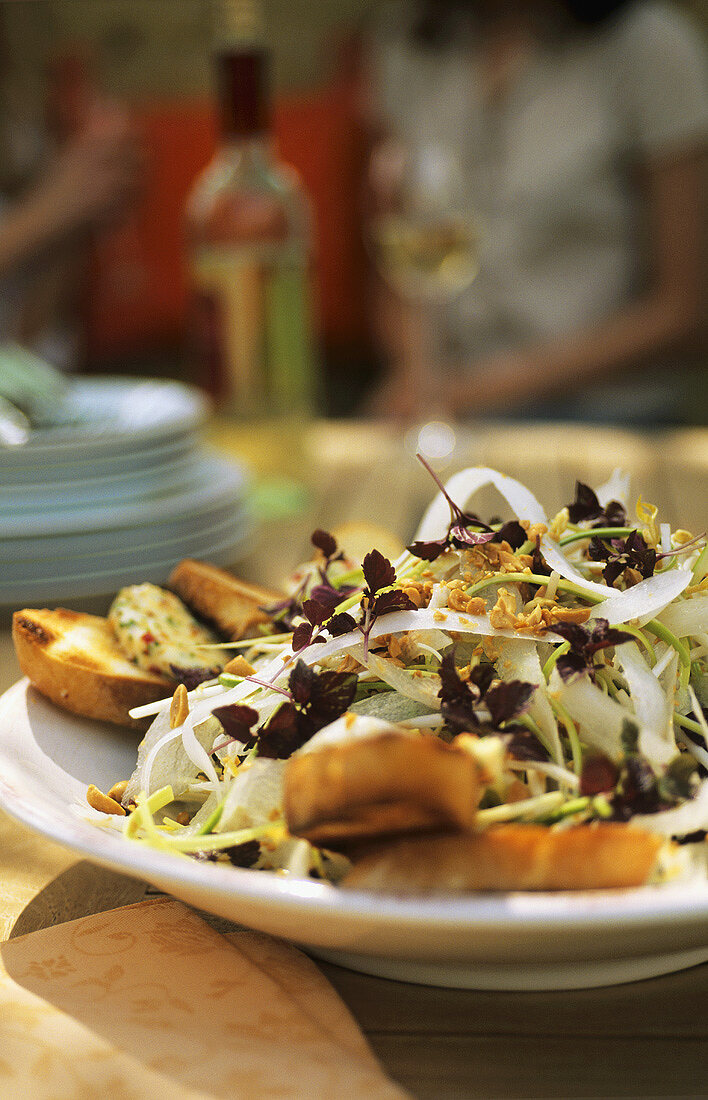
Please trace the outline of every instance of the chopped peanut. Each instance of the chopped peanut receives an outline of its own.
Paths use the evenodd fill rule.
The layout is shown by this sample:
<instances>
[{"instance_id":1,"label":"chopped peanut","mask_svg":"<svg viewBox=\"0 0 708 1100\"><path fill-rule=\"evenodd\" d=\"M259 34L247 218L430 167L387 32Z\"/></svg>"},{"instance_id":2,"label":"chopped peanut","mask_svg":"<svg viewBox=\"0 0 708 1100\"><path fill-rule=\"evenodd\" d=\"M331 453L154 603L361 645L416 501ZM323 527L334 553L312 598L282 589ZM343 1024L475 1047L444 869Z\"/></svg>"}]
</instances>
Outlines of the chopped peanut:
<instances>
[{"instance_id":1,"label":"chopped peanut","mask_svg":"<svg viewBox=\"0 0 708 1100\"><path fill-rule=\"evenodd\" d=\"M108 792L107 796L119 803L121 803L129 782L127 779L118 782L113 785Z\"/></svg>"},{"instance_id":2,"label":"chopped peanut","mask_svg":"<svg viewBox=\"0 0 708 1100\"><path fill-rule=\"evenodd\" d=\"M450 592L448 598L448 607L452 610L460 612L466 611L469 598L463 590L455 589Z\"/></svg>"},{"instance_id":3,"label":"chopped peanut","mask_svg":"<svg viewBox=\"0 0 708 1100\"><path fill-rule=\"evenodd\" d=\"M126 816L126 812L119 802L100 791L94 784L88 786L86 797L88 804L94 809L104 814L111 815Z\"/></svg>"},{"instance_id":4,"label":"chopped peanut","mask_svg":"<svg viewBox=\"0 0 708 1100\"><path fill-rule=\"evenodd\" d=\"M187 690L184 684L179 684L175 691L171 702L169 715L170 721L170 728L175 729L183 724L187 717L189 712Z\"/></svg>"},{"instance_id":5,"label":"chopped peanut","mask_svg":"<svg viewBox=\"0 0 708 1100\"><path fill-rule=\"evenodd\" d=\"M591 608L566 608L558 606L552 610L544 613L547 625L554 621L573 623L580 624L584 623L590 618Z\"/></svg>"},{"instance_id":6,"label":"chopped peanut","mask_svg":"<svg viewBox=\"0 0 708 1100\"><path fill-rule=\"evenodd\" d=\"M498 597L496 602L490 613L490 624L496 629L514 629L517 617L515 597L506 589L500 588L498 592Z\"/></svg>"},{"instance_id":7,"label":"chopped peanut","mask_svg":"<svg viewBox=\"0 0 708 1100\"><path fill-rule=\"evenodd\" d=\"M255 672L255 668L241 655L237 655L228 662L224 667L223 672L243 677L252 676Z\"/></svg>"},{"instance_id":8,"label":"chopped peanut","mask_svg":"<svg viewBox=\"0 0 708 1100\"><path fill-rule=\"evenodd\" d=\"M546 524L542 523L530 524L530 522L526 520L520 521L520 525L526 532L529 540L533 541L545 534L548 533L548 528Z\"/></svg>"},{"instance_id":9,"label":"chopped peanut","mask_svg":"<svg viewBox=\"0 0 708 1100\"><path fill-rule=\"evenodd\" d=\"M428 606L432 593L432 586L429 581L424 582L406 581L402 588L404 592L415 606L418 609Z\"/></svg>"}]
</instances>

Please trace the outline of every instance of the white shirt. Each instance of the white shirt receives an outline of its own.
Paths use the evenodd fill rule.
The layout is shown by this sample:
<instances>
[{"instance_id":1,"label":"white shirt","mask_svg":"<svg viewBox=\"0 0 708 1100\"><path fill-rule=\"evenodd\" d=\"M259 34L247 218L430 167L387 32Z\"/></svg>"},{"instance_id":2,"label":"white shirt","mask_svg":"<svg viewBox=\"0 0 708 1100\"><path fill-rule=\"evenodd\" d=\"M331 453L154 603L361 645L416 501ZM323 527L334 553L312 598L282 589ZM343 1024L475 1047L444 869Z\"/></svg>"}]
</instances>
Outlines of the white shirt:
<instances>
[{"instance_id":1,"label":"white shirt","mask_svg":"<svg viewBox=\"0 0 708 1100\"><path fill-rule=\"evenodd\" d=\"M468 42L438 51L414 46L406 33L383 33L375 58L375 71L383 119L391 131L411 145L447 145L458 153L468 185L470 207L479 223L482 237L481 267L476 281L449 309L448 338L463 359L472 360L503 350L560 336L607 317L639 293L649 273L641 196L633 172L648 159L705 145L708 138L708 81L702 45L686 19L665 3L641 0L602 26L557 42L539 43L503 103L490 106L481 96L477 52Z\"/></svg>"}]
</instances>

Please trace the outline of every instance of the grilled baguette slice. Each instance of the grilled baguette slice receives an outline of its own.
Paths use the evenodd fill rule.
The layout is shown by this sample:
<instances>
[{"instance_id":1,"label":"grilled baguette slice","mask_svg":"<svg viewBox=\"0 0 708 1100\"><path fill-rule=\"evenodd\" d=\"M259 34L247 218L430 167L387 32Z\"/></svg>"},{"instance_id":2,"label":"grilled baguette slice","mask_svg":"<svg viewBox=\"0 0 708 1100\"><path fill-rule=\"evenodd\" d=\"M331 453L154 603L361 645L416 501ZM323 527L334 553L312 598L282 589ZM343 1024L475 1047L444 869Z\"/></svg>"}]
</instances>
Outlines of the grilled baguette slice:
<instances>
[{"instance_id":1,"label":"grilled baguette slice","mask_svg":"<svg viewBox=\"0 0 708 1100\"><path fill-rule=\"evenodd\" d=\"M148 722L131 719L128 712L132 708L164 697L172 692L176 685L174 681L140 669L125 657L107 620L101 617L62 608L52 609L24 609L13 614L13 640L20 667L35 688L59 706L78 715L144 730Z\"/></svg>"},{"instance_id":2,"label":"grilled baguette slice","mask_svg":"<svg viewBox=\"0 0 708 1100\"><path fill-rule=\"evenodd\" d=\"M628 888L644 885L654 869L664 838L633 826L617 823L599 823L558 830L532 825L500 825L479 833L452 833L400 839L370 849L354 866L341 883L345 887L411 895L476 891L544 891Z\"/></svg>"},{"instance_id":3,"label":"grilled baguette slice","mask_svg":"<svg viewBox=\"0 0 708 1100\"><path fill-rule=\"evenodd\" d=\"M478 766L470 755L431 736L417 738L392 732L293 755L286 764L284 788L284 812L289 831L315 844L337 850L367 839L425 831L472 827L481 791Z\"/></svg>"},{"instance_id":4,"label":"grilled baguette slice","mask_svg":"<svg viewBox=\"0 0 708 1100\"><path fill-rule=\"evenodd\" d=\"M227 571L211 564L191 559L184 559L174 569L167 584L195 614L213 624L223 634L233 641L246 637L256 625L270 621L270 616L260 608L282 600L283 594L242 581Z\"/></svg>"}]
</instances>

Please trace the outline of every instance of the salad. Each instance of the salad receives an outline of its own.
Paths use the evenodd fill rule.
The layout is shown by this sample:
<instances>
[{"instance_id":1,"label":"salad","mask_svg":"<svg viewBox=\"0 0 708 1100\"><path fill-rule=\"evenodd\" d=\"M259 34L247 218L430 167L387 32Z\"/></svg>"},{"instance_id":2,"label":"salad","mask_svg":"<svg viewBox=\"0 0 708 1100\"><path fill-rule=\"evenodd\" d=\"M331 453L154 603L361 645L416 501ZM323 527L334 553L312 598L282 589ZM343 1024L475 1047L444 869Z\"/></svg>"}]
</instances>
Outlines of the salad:
<instances>
[{"instance_id":1,"label":"salad","mask_svg":"<svg viewBox=\"0 0 708 1100\"><path fill-rule=\"evenodd\" d=\"M461 470L444 485L421 458L438 489L411 544L392 562L373 545L360 563L348 561L333 535L320 529L312 534L313 555L253 637L221 646L234 652L221 674L131 713L154 718L139 748L136 770L120 792L126 817L92 816L138 843L185 856L356 885L403 886L410 868L426 863L420 889L543 889L640 884L703 873L708 804L708 553L705 536L669 527L649 502L631 503L628 480L620 471L596 489L577 482L574 499L553 517L520 481L483 466ZM475 494L492 485L504 501L504 518L481 517L473 510ZM555 856L586 871L556 872ZM503 872L512 850L516 869Z\"/></svg>"}]
</instances>

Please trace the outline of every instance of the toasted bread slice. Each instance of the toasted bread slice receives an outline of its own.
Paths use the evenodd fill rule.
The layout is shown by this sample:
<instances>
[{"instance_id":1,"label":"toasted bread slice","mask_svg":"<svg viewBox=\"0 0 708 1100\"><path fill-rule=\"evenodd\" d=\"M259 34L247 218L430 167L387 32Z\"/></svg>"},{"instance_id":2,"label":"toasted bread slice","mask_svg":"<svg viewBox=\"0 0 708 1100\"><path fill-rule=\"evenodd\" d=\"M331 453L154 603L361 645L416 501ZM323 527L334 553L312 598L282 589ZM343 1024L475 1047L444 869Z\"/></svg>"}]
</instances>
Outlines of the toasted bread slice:
<instances>
[{"instance_id":1,"label":"toasted bread slice","mask_svg":"<svg viewBox=\"0 0 708 1100\"><path fill-rule=\"evenodd\" d=\"M160 699L175 689L175 681L140 669L124 656L107 619L66 609L26 609L13 613L13 639L20 667L36 689L64 709L83 716L141 729L147 723L131 719L128 712L131 708Z\"/></svg>"},{"instance_id":2,"label":"toasted bread slice","mask_svg":"<svg viewBox=\"0 0 708 1100\"><path fill-rule=\"evenodd\" d=\"M471 891L546 891L627 888L644 885L654 869L663 838L632 826L618 823L599 823L555 831L545 826L523 825L497 826L480 833L460 833L399 839L371 850L358 861L341 883L346 887L401 894L456 893Z\"/></svg>"},{"instance_id":3,"label":"toasted bread slice","mask_svg":"<svg viewBox=\"0 0 708 1100\"><path fill-rule=\"evenodd\" d=\"M412 738L395 732L346 743L290 757L285 773L284 812L289 831L317 845L338 849L367 838L449 828L471 828L481 792L477 764L471 756L433 737Z\"/></svg>"},{"instance_id":4,"label":"toasted bread slice","mask_svg":"<svg viewBox=\"0 0 708 1100\"><path fill-rule=\"evenodd\" d=\"M246 637L258 624L270 622L270 616L261 608L282 600L282 594L243 581L217 566L192 559L184 559L175 567L168 581L169 587L173 589L195 614L211 623L221 632L233 641Z\"/></svg>"}]
</instances>

